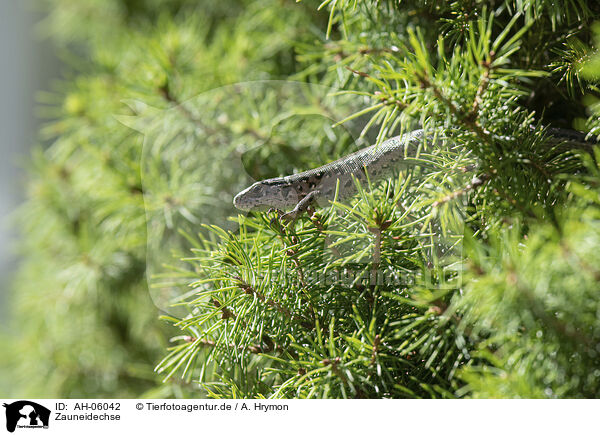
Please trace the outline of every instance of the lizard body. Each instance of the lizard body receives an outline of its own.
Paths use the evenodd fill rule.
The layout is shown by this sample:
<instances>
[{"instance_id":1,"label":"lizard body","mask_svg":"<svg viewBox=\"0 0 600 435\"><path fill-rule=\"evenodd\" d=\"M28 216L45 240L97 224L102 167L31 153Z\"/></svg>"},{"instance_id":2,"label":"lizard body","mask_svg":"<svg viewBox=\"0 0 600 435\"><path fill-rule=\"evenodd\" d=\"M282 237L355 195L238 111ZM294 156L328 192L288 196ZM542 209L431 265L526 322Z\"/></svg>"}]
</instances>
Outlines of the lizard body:
<instances>
[{"instance_id":1,"label":"lizard body","mask_svg":"<svg viewBox=\"0 0 600 435\"><path fill-rule=\"evenodd\" d=\"M338 199L344 199L356 194L355 178L360 182L365 181L368 173L369 179L374 182L386 177L396 168L401 167L406 157L410 157L422 142L424 134L422 130L416 130L404 135L391 138L379 145L373 145L362 149L337 160L317 168L288 176L269 179L257 182L241 192L234 199L234 206L241 210L265 210L271 208L283 210L289 210L295 207L312 192L319 192L311 195L310 199L320 202L333 199L339 182Z\"/></svg>"},{"instance_id":2,"label":"lizard body","mask_svg":"<svg viewBox=\"0 0 600 435\"><path fill-rule=\"evenodd\" d=\"M424 130L415 130L400 136L396 136L378 145L372 145L332 162L317 168L291 175L258 181L235 196L233 203L236 208L244 211L273 209L286 210L295 209L287 215L294 217L315 201L321 205L334 198L339 184L338 199L342 200L352 196L356 193L355 179L362 183L368 176L371 181L375 182L389 176L392 171L408 165L407 159L414 156L419 145L428 140L430 146L433 135L425 136ZM549 129L549 141L555 143L569 143L570 146L589 148L596 141L588 141L584 133L563 129Z\"/></svg>"}]
</instances>

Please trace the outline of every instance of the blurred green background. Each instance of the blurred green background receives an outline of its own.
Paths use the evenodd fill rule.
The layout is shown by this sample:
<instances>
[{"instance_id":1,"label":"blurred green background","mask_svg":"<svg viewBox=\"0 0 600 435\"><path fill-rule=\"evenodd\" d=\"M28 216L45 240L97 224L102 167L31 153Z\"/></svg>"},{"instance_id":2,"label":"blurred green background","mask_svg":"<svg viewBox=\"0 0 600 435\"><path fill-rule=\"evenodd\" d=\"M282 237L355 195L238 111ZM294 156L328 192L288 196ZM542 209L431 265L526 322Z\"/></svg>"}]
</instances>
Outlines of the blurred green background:
<instances>
[{"instance_id":1,"label":"blurred green background","mask_svg":"<svg viewBox=\"0 0 600 435\"><path fill-rule=\"evenodd\" d=\"M2 1L0 5L0 54L3 60L0 72L0 80L3 97L0 101L0 173L0 333L2 337L18 333L18 325L11 323L12 315L9 293L17 264L16 251L18 237L14 224L11 220L12 214L23 198L23 189L26 177L23 169L31 146L37 138L37 131L41 124L40 118L35 115L35 94L42 89L49 89L52 82L60 76L61 63L56 54L54 45L47 39L41 38L34 27L44 17L41 12L25 2L13 1ZM10 350L3 347L1 354L3 373L0 377L0 395L7 396L10 389L12 375L5 366Z\"/></svg>"}]
</instances>

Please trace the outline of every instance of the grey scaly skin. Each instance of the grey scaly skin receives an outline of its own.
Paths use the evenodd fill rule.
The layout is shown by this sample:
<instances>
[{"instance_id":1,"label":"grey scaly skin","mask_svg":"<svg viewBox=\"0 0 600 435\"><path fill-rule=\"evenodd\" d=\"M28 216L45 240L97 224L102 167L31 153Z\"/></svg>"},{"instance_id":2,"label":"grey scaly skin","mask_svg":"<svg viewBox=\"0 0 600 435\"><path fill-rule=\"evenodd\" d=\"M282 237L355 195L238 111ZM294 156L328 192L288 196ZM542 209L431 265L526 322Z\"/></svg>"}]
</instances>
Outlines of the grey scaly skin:
<instances>
[{"instance_id":1,"label":"grey scaly skin","mask_svg":"<svg viewBox=\"0 0 600 435\"><path fill-rule=\"evenodd\" d=\"M379 145L367 147L330 163L317 168L288 176L269 179L257 182L241 192L234 199L234 206L243 211L275 209L282 210L299 209L295 212L303 211L312 201L323 205L329 200L333 200L338 189L338 199L342 200L352 196L357 192L354 178L359 182L364 182L368 176L371 181L375 182L386 177L395 169L401 167L406 158L414 155L417 148L423 141L423 130L416 130L401 136L393 137Z\"/></svg>"},{"instance_id":2,"label":"grey scaly skin","mask_svg":"<svg viewBox=\"0 0 600 435\"><path fill-rule=\"evenodd\" d=\"M292 211L283 216L294 219L312 203L323 205L334 198L338 189L338 201L352 196L357 192L355 179L362 184L368 177L372 183L389 176L393 171L410 164L409 158L414 157L420 144L427 141L430 146L434 135L425 136L424 130L416 130L400 136L394 137L380 144L367 147L330 163L314 169L287 176L258 181L238 194L233 201L235 207L243 211L275 209ZM594 142L588 141L583 133L562 129L549 129L550 142L568 142L571 146L589 148Z\"/></svg>"}]
</instances>

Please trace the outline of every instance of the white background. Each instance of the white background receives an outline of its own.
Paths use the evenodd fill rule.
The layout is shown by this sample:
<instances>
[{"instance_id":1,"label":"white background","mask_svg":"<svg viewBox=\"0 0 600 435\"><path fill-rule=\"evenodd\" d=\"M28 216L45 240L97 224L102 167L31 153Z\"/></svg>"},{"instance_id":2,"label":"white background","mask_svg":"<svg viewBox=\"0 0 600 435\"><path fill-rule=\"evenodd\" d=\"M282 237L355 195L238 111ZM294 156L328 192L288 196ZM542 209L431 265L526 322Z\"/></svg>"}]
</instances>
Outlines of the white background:
<instances>
[{"instance_id":1,"label":"white background","mask_svg":"<svg viewBox=\"0 0 600 435\"><path fill-rule=\"evenodd\" d=\"M130 434L187 433L219 435L224 434L355 434L390 433L483 435L506 434L600 434L600 427L598 423L599 400L330 400L326 401L312 400L259 401L243 400L48 400L34 400L52 411L48 430L16 428L14 434ZM55 421L55 407L58 402L65 403L71 411L76 404L109 403L121 403L120 421L102 422L76 421ZM146 402L178 404L219 404L226 403L240 407L244 402L251 411L147 411ZM261 403L265 405L286 404L290 410L263 412L254 410L254 403ZM0 434L5 428L5 417L2 411ZM135 409L138 403L144 403L143 411ZM14 400L4 400L5 404Z\"/></svg>"}]
</instances>

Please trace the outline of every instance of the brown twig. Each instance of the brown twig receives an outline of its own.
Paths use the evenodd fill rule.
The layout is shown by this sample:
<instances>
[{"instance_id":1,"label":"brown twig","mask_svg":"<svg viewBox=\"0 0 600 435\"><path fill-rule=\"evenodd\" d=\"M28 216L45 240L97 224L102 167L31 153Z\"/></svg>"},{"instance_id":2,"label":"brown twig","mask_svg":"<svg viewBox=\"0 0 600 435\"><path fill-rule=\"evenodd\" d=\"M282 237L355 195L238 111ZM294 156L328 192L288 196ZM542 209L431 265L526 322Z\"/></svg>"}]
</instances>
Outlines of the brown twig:
<instances>
[{"instance_id":1,"label":"brown twig","mask_svg":"<svg viewBox=\"0 0 600 435\"><path fill-rule=\"evenodd\" d=\"M277 302L271 299L267 299L263 294L255 289L249 284L244 281L239 277L235 277L238 287L243 290L246 294L250 295L254 295L261 301L274 308L279 312L288 318L292 316L289 310Z\"/></svg>"},{"instance_id":2,"label":"brown twig","mask_svg":"<svg viewBox=\"0 0 600 435\"><path fill-rule=\"evenodd\" d=\"M464 187L447 195L441 199L436 201L431 206L435 208L445 203L455 199L467 193L476 189L484 184L491 178L488 174L484 173L479 176L474 178Z\"/></svg>"}]
</instances>

